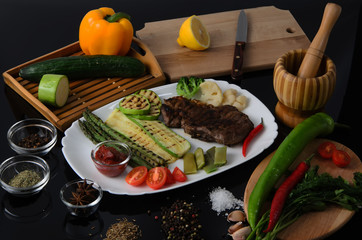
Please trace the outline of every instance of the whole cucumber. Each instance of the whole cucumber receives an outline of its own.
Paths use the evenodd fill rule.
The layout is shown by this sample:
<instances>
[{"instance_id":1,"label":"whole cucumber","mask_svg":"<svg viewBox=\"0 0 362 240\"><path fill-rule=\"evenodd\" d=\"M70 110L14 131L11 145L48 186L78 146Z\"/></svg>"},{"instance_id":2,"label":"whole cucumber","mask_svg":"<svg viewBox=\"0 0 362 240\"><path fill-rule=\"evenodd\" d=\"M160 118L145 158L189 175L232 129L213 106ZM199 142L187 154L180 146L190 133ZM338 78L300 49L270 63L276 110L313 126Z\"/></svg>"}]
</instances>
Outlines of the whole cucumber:
<instances>
[{"instance_id":1,"label":"whole cucumber","mask_svg":"<svg viewBox=\"0 0 362 240\"><path fill-rule=\"evenodd\" d=\"M144 74L146 68L144 64L138 59L128 56L104 55L83 55L81 56L72 56L55 58L35 63L20 69L19 76L27 80L35 82L39 82L44 74L59 74L66 75L71 80L106 77L137 77Z\"/></svg>"},{"instance_id":2,"label":"whole cucumber","mask_svg":"<svg viewBox=\"0 0 362 240\"><path fill-rule=\"evenodd\" d=\"M280 145L271 159L269 163L259 178L254 188L249 197L248 204L248 222L253 230L257 224L257 223L260 212L268 196L281 176L287 171L290 166L308 143L313 139L318 136L330 134L333 130L335 124L333 119L327 114L321 112L313 115L296 126L288 135Z\"/></svg>"}]
</instances>

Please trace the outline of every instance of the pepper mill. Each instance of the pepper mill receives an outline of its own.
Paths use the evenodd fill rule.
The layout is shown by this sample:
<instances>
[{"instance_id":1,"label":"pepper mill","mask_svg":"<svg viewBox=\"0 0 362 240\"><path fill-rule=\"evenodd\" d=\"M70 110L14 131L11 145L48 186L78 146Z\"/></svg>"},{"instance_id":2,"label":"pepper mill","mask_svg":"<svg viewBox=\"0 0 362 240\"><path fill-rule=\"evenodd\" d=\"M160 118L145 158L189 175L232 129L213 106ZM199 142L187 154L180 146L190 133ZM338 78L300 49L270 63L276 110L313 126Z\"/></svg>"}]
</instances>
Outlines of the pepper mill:
<instances>
[{"instance_id":1,"label":"pepper mill","mask_svg":"<svg viewBox=\"0 0 362 240\"><path fill-rule=\"evenodd\" d=\"M332 60L324 54L330 33L341 12L341 7L333 3L327 3L325 9L320 27L308 50L302 49L292 50L286 53L278 59L274 67L273 80L274 89L278 99L278 102L275 108L275 112L278 119L286 125L292 128L310 116L322 110L334 91L336 79L336 67Z\"/></svg>"}]
</instances>

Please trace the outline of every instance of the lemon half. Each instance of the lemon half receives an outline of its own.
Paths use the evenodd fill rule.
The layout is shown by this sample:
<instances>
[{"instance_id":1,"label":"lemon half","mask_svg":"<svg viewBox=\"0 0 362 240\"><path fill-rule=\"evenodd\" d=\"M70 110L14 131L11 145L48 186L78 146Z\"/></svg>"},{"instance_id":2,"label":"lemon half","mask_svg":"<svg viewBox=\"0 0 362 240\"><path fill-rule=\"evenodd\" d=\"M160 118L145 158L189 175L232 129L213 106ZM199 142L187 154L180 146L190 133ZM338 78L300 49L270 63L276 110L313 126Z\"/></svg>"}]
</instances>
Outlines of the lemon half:
<instances>
[{"instance_id":1,"label":"lemon half","mask_svg":"<svg viewBox=\"0 0 362 240\"><path fill-rule=\"evenodd\" d=\"M192 50L204 50L210 47L210 37L208 32L205 27L201 21L196 15L192 15L192 16L185 20L181 26L179 33L179 36L177 40L178 44L182 47L186 47Z\"/></svg>"}]
</instances>

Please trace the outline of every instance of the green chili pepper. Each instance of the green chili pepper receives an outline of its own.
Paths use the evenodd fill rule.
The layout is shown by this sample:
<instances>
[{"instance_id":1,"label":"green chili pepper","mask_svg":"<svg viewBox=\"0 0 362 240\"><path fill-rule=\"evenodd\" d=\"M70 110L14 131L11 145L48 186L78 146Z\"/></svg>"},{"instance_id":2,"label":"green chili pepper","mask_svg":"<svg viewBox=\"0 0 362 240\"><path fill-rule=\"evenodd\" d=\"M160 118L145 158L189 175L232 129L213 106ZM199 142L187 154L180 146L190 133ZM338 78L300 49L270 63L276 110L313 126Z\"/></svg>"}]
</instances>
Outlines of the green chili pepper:
<instances>
[{"instance_id":1,"label":"green chili pepper","mask_svg":"<svg viewBox=\"0 0 362 240\"><path fill-rule=\"evenodd\" d=\"M248 220L252 229L254 229L256 225L262 207L270 193L279 179L287 170L308 143L313 139L318 136L326 135L332 133L335 125L334 120L329 115L320 112L313 115L296 126L283 141L278 148L267 166L261 175L249 197L248 206Z\"/></svg>"}]
</instances>

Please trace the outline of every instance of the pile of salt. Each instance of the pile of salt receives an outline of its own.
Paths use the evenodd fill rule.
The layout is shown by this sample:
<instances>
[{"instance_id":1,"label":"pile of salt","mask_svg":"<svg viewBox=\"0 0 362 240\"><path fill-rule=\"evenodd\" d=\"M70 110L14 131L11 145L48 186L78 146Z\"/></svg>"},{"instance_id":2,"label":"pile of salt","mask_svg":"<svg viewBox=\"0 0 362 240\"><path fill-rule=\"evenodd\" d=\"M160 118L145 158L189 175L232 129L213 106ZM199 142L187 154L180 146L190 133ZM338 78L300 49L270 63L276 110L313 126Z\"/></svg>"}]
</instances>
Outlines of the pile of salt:
<instances>
[{"instance_id":1,"label":"pile of salt","mask_svg":"<svg viewBox=\"0 0 362 240\"><path fill-rule=\"evenodd\" d=\"M217 212L218 215L223 211L234 208L238 209L243 206L243 201L239 199L235 198L235 196L229 191L224 188L218 187L214 189L209 193L209 197L212 204L212 209Z\"/></svg>"}]
</instances>

